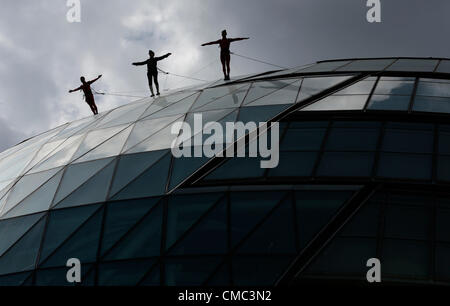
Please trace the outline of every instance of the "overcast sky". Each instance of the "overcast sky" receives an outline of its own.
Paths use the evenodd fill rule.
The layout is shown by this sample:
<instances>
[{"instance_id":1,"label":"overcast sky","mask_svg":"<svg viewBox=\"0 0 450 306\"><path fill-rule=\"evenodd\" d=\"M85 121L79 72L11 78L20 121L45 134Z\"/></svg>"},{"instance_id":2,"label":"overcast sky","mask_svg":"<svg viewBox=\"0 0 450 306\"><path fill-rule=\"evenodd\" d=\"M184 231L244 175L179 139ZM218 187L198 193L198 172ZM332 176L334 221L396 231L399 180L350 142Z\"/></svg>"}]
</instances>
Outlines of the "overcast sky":
<instances>
[{"instance_id":1,"label":"overcast sky","mask_svg":"<svg viewBox=\"0 0 450 306\"><path fill-rule=\"evenodd\" d=\"M202 43L219 39L221 30L227 29L229 37L250 36L250 40L233 43L232 51L283 66L292 67L332 58L401 56L434 57L450 57L450 0L382 0L381 23L370 24L366 20L366 0L136 0L81 0L81 23L69 23L66 18L67 11L66 0L0 0L0 151L36 134L70 121L92 115L80 92L68 94L68 90L79 86L79 77L83 74L88 80L102 73L104 77L93 86L96 90L110 92L128 92L133 95L148 95L146 68L132 66L131 62L146 59L149 48L159 55L170 52L174 55L159 63L159 67L173 73L211 80L222 78L218 50L216 46L199 47ZM261 72L274 68L234 56L231 63L231 75ZM97 96L97 105L101 111L130 102L133 98ZM194 84L181 78L160 75L160 85L163 90Z\"/></svg>"}]
</instances>

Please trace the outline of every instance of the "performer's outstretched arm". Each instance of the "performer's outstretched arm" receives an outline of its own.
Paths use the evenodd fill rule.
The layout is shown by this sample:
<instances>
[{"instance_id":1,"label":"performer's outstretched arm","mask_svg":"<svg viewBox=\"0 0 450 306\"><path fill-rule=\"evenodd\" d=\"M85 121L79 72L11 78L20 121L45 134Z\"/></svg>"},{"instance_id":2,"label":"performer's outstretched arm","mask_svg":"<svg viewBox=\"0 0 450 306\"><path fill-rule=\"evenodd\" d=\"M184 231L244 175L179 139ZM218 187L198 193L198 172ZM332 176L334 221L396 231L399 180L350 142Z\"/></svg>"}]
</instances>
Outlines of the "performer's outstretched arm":
<instances>
[{"instance_id":1,"label":"performer's outstretched arm","mask_svg":"<svg viewBox=\"0 0 450 306\"><path fill-rule=\"evenodd\" d=\"M90 81L87 82L90 84L91 84L98 80L98 79L102 77L102 75L99 75L98 77Z\"/></svg>"},{"instance_id":2,"label":"performer's outstretched arm","mask_svg":"<svg viewBox=\"0 0 450 306\"><path fill-rule=\"evenodd\" d=\"M160 57L155 57L155 60L158 61L166 58L172 54L170 53L168 53Z\"/></svg>"},{"instance_id":3,"label":"performer's outstretched arm","mask_svg":"<svg viewBox=\"0 0 450 306\"><path fill-rule=\"evenodd\" d=\"M206 43L202 44L201 46L211 45L215 44L219 44L220 42L220 40L216 40L218 41L213 41Z\"/></svg>"},{"instance_id":4,"label":"performer's outstretched arm","mask_svg":"<svg viewBox=\"0 0 450 306\"><path fill-rule=\"evenodd\" d=\"M135 62L131 64L137 66L143 65L146 65L148 60L147 60L140 62Z\"/></svg>"},{"instance_id":5,"label":"performer's outstretched arm","mask_svg":"<svg viewBox=\"0 0 450 306\"><path fill-rule=\"evenodd\" d=\"M230 38L229 40L230 42L244 40L249 39L249 37L245 37L243 38Z\"/></svg>"},{"instance_id":6,"label":"performer's outstretched arm","mask_svg":"<svg viewBox=\"0 0 450 306\"><path fill-rule=\"evenodd\" d=\"M69 90L69 93L71 93L82 89L82 86L79 87L75 89Z\"/></svg>"}]
</instances>

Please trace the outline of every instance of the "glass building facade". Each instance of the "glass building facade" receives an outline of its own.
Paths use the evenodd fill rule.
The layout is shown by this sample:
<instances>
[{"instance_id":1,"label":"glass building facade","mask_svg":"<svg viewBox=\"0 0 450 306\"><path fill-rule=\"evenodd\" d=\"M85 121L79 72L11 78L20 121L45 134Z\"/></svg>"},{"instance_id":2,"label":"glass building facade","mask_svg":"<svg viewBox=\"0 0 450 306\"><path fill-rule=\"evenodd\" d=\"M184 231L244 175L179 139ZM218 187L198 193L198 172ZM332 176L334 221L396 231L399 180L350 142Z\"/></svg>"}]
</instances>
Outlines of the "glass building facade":
<instances>
[{"instance_id":1,"label":"glass building facade","mask_svg":"<svg viewBox=\"0 0 450 306\"><path fill-rule=\"evenodd\" d=\"M68 258L78 258L82 265L82 285L210 285L277 285L316 282L366 282L367 259L379 258L382 266L382 281L397 284L450 284L450 59L382 58L324 61L312 65L239 78L229 82L218 81L168 93L156 99L145 98L95 116L68 123L22 142L0 154L0 285L71 285L66 279ZM170 146L178 136L170 132L175 122L191 123L197 113L202 113L204 122L279 122L280 156L278 167L261 169L259 157L173 157Z\"/></svg>"}]
</instances>

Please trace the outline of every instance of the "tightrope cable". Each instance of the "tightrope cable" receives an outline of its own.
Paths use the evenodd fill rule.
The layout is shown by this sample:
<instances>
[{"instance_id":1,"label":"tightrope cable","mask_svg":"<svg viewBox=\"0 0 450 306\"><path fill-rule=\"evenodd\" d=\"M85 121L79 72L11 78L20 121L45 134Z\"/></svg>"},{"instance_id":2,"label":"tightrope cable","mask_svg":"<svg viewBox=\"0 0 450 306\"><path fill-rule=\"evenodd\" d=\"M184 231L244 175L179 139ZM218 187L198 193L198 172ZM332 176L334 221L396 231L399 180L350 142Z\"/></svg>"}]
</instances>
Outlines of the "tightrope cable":
<instances>
[{"instance_id":1,"label":"tightrope cable","mask_svg":"<svg viewBox=\"0 0 450 306\"><path fill-rule=\"evenodd\" d=\"M229 53L237 56L240 57L254 61L262 63L276 67L284 69L288 69L289 68L285 67L274 64L264 61L257 59L242 55L232 52Z\"/></svg>"},{"instance_id":2,"label":"tightrope cable","mask_svg":"<svg viewBox=\"0 0 450 306\"><path fill-rule=\"evenodd\" d=\"M94 89L91 87L93 90L95 94L103 95L120 96L126 97L141 98L147 98L144 96L127 95L125 94L110 93L104 92L99 92Z\"/></svg>"},{"instance_id":3,"label":"tightrope cable","mask_svg":"<svg viewBox=\"0 0 450 306\"><path fill-rule=\"evenodd\" d=\"M183 78L194 80L198 81L207 82L207 80L200 79L187 76L185 76L169 72L167 72L159 68L157 68L159 71L167 75L171 75Z\"/></svg>"}]
</instances>

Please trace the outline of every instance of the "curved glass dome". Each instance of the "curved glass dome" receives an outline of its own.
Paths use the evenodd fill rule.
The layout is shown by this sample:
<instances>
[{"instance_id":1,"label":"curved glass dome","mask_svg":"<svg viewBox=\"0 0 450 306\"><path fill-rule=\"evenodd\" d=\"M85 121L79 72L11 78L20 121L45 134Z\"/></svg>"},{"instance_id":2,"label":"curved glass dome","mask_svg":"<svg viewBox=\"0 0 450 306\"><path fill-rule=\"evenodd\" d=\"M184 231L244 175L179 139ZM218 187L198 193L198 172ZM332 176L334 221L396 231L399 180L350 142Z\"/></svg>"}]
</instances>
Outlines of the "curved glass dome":
<instances>
[{"instance_id":1,"label":"curved glass dome","mask_svg":"<svg viewBox=\"0 0 450 306\"><path fill-rule=\"evenodd\" d=\"M70 285L66 279L68 258L78 258L83 265L82 285L267 285L315 281L365 281L367 259L374 257L381 259L384 280L391 282L421 282L448 283L450 279L448 253L450 249L450 196L447 192L450 176L450 59L382 58L323 61L307 66L243 77L229 82L219 81L173 92L155 99L145 98L100 114L66 124L24 141L0 154L0 285ZM280 122L280 161L275 169L261 169L258 158L188 157L174 158L169 147L178 136L170 132L175 122L193 123L194 114L202 113L204 122Z\"/></svg>"}]
</instances>

